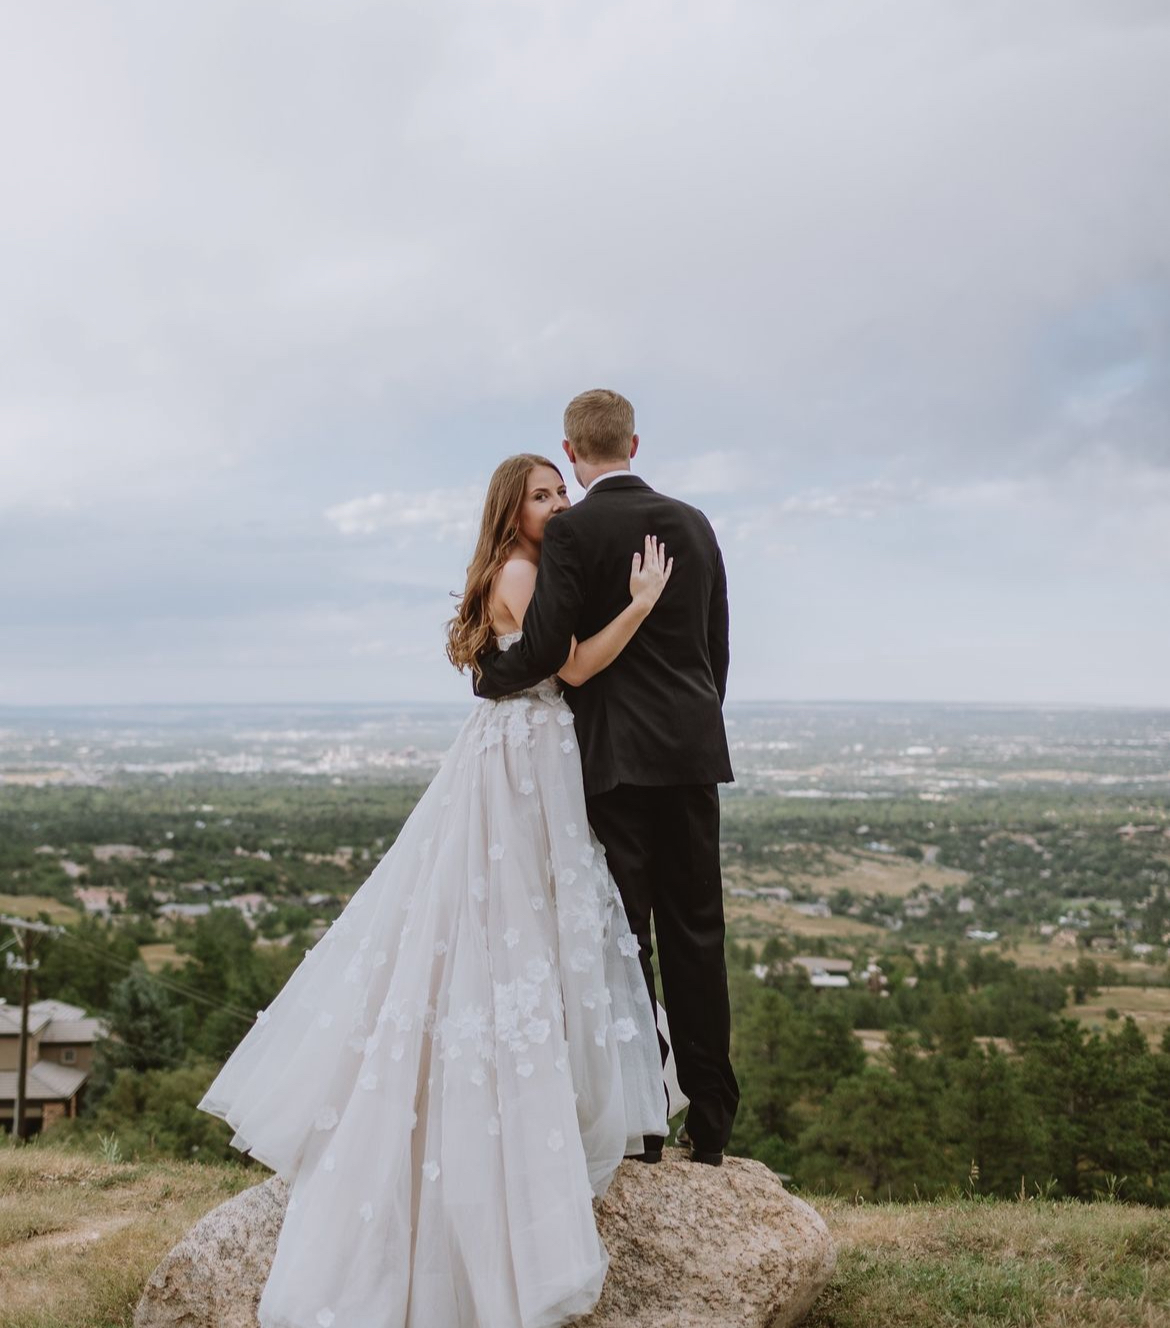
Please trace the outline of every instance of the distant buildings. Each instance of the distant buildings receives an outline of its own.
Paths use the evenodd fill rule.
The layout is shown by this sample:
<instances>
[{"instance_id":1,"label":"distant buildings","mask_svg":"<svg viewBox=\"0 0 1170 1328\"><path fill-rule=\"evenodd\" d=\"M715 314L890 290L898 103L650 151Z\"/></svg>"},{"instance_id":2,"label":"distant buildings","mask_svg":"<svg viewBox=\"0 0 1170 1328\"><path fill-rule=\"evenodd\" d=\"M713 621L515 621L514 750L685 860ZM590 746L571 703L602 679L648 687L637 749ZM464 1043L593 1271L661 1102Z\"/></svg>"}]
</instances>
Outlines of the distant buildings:
<instances>
[{"instance_id":1,"label":"distant buildings","mask_svg":"<svg viewBox=\"0 0 1170 1328\"><path fill-rule=\"evenodd\" d=\"M792 899L792 891L786 887L780 886L752 887L736 886L728 889L727 893L731 896L737 898L758 898L773 902L786 903Z\"/></svg>"},{"instance_id":2,"label":"distant buildings","mask_svg":"<svg viewBox=\"0 0 1170 1328\"><path fill-rule=\"evenodd\" d=\"M849 986L853 965L851 960L816 956L794 956L786 967L790 971L799 968L807 973L811 985L815 988L845 988Z\"/></svg>"},{"instance_id":3,"label":"distant buildings","mask_svg":"<svg viewBox=\"0 0 1170 1328\"><path fill-rule=\"evenodd\" d=\"M876 957L870 957L867 966L860 975L860 979L871 995L882 997L888 997L888 979L879 966Z\"/></svg>"},{"instance_id":4,"label":"distant buildings","mask_svg":"<svg viewBox=\"0 0 1170 1328\"><path fill-rule=\"evenodd\" d=\"M109 887L80 887L74 887L74 896L81 905L85 913L89 916L104 918L110 917L115 906L124 910L127 903L127 891Z\"/></svg>"},{"instance_id":5,"label":"distant buildings","mask_svg":"<svg viewBox=\"0 0 1170 1328\"><path fill-rule=\"evenodd\" d=\"M823 900L812 902L798 902L791 905L794 911L808 917L829 918L832 914L829 904Z\"/></svg>"},{"instance_id":6,"label":"distant buildings","mask_svg":"<svg viewBox=\"0 0 1170 1328\"><path fill-rule=\"evenodd\" d=\"M352 865L355 849L351 846L339 846L333 854L323 853L307 852L302 855L302 861L314 865L328 864L343 868L347 868Z\"/></svg>"},{"instance_id":7,"label":"distant buildings","mask_svg":"<svg viewBox=\"0 0 1170 1328\"><path fill-rule=\"evenodd\" d=\"M174 921L181 920L188 920L209 915L212 905L205 903L184 903L173 902L160 905L158 912L159 917Z\"/></svg>"},{"instance_id":8,"label":"distant buildings","mask_svg":"<svg viewBox=\"0 0 1170 1328\"><path fill-rule=\"evenodd\" d=\"M262 861L269 862L273 859L270 851L262 849L254 851L249 851L240 846L236 846L233 851L236 856L253 858Z\"/></svg>"},{"instance_id":9,"label":"distant buildings","mask_svg":"<svg viewBox=\"0 0 1170 1328\"><path fill-rule=\"evenodd\" d=\"M196 880L180 883L178 888L189 893L207 894L212 893L220 893L222 889L221 885L217 882L202 880Z\"/></svg>"},{"instance_id":10,"label":"distant buildings","mask_svg":"<svg viewBox=\"0 0 1170 1328\"><path fill-rule=\"evenodd\" d=\"M162 902L157 911L159 917L173 921L185 921L207 916L213 909L232 908L239 912L249 924L254 924L256 919L273 910L274 906L263 894L254 892L237 895L227 899L214 899L209 902L187 903L170 901Z\"/></svg>"},{"instance_id":11,"label":"distant buildings","mask_svg":"<svg viewBox=\"0 0 1170 1328\"><path fill-rule=\"evenodd\" d=\"M95 860L99 862L122 861L133 861L141 859L147 856L146 851L137 846L126 844L106 844L93 846L91 851Z\"/></svg>"},{"instance_id":12,"label":"distant buildings","mask_svg":"<svg viewBox=\"0 0 1170 1328\"><path fill-rule=\"evenodd\" d=\"M250 922L272 910L274 906L270 902L263 894L254 892L234 896L226 901L227 905L235 908Z\"/></svg>"}]
</instances>

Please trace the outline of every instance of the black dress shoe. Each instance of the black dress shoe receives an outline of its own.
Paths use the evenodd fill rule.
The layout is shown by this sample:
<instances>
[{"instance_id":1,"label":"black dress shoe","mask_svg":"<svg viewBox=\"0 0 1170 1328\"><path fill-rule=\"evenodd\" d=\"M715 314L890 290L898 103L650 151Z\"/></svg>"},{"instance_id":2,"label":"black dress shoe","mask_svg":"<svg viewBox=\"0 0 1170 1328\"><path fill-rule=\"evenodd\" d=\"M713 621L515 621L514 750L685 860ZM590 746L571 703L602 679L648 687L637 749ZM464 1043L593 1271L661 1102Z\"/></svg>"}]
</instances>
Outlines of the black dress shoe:
<instances>
[{"instance_id":1,"label":"black dress shoe","mask_svg":"<svg viewBox=\"0 0 1170 1328\"><path fill-rule=\"evenodd\" d=\"M691 1150L691 1160L708 1165L717 1166L722 1165L723 1157L723 1150L705 1150L696 1148L684 1124L679 1130L675 1138L676 1146Z\"/></svg>"},{"instance_id":2,"label":"black dress shoe","mask_svg":"<svg viewBox=\"0 0 1170 1328\"><path fill-rule=\"evenodd\" d=\"M692 1148L691 1155L691 1161L712 1166L722 1166L724 1156L722 1150L714 1151L704 1151L696 1148Z\"/></svg>"},{"instance_id":3,"label":"black dress shoe","mask_svg":"<svg viewBox=\"0 0 1170 1328\"><path fill-rule=\"evenodd\" d=\"M636 1159L648 1164L654 1164L662 1161L664 1139L659 1136L643 1136L644 1150L642 1154L636 1155Z\"/></svg>"}]
</instances>

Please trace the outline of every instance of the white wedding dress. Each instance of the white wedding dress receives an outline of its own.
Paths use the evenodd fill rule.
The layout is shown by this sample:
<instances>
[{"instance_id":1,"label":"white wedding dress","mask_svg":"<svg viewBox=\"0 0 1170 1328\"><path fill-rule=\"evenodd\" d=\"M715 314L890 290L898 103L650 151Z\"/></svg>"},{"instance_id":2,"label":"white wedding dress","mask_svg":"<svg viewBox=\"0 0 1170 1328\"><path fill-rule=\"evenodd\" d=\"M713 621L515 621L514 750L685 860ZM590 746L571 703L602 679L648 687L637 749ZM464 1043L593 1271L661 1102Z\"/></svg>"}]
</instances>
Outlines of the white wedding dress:
<instances>
[{"instance_id":1,"label":"white wedding dress","mask_svg":"<svg viewBox=\"0 0 1170 1328\"><path fill-rule=\"evenodd\" d=\"M642 1134L666 1134L665 1098L655 1023L629 926L600 845L588 827L572 713L552 681L505 700L478 702L397 840L240 1043L198 1105L234 1126L234 1143L290 1181L291 1193L271 1272L258 1307L261 1328L542 1328L588 1313L600 1294L608 1261L590 1201L604 1192L625 1152L641 1151Z\"/></svg>"}]
</instances>

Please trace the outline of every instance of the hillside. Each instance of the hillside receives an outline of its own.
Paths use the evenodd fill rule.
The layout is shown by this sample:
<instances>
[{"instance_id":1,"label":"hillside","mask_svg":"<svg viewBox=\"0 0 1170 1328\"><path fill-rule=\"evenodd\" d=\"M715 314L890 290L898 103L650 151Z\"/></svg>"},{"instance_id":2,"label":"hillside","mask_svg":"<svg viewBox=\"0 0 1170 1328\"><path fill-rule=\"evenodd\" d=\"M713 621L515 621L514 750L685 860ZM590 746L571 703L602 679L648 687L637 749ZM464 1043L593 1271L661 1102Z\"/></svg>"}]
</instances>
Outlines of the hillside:
<instances>
[{"instance_id":1,"label":"hillside","mask_svg":"<svg viewBox=\"0 0 1170 1328\"><path fill-rule=\"evenodd\" d=\"M1170 1328L1170 1214L1130 1204L955 1199L949 1203L855 1204L844 1198L804 1194L826 1218L840 1251L837 1273L806 1323L813 1328L937 1328L941 1325L1028 1325L1032 1327ZM108 1163L93 1155L37 1144L0 1150L0 1328L128 1328L141 1285L158 1260L204 1212L267 1174L260 1168L178 1162Z\"/></svg>"}]
</instances>

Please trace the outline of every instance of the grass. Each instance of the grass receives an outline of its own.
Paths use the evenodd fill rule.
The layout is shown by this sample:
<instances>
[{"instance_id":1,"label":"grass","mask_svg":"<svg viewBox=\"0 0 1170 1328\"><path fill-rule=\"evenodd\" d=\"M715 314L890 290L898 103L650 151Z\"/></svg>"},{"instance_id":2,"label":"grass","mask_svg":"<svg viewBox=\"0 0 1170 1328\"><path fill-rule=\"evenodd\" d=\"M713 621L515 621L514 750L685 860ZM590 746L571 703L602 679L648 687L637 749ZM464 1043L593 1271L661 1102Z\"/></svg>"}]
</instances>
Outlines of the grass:
<instances>
[{"instance_id":1,"label":"grass","mask_svg":"<svg viewBox=\"0 0 1170 1328\"><path fill-rule=\"evenodd\" d=\"M949 887L964 888L971 878L968 872L931 863L919 862L897 855L880 854L858 850L846 853L830 849L826 856L826 862L833 874L819 880L825 890L848 888L857 896L881 896L904 898L923 885L940 892ZM805 883L813 885L816 879L809 877Z\"/></svg>"},{"instance_id":2,"label":"grass","mask_svg":"<svg viewBox=\"0 0 1170 1328\"><path fill-rule=\"evenodd\" d=\"M856 1204L841 1196L803 1195L823 1214L838 1245L838 1270L806 1320L807 1328L1074 1328L1170 1328L1170 1212L1122 1204L970 1199L916 1204ZM106 1164L93 1155L64 1150L48 1140L24 1148L0 1147L0 1328L128 1328L144 1282L159 1260L204 1212L267 1175L261 1168L179 1162Z\"/></svg>"},{"instance_id":3,"label":"grass","mask_svg":"<svg viewBox=\"0 0 1170 1328\"><path fill-rule=\"evenodd\" d=\"M0 914L35 920L42 913L48 914L53 924L76 923L80 916L79 909L69 906L54 898L45 896L0 894Z\"/></svg>"},{"instance_id":4,"label":"grass","mask_svg":"<svg viewBox=\"0 0 1170 1328\"><path fill-rule=\"evenodd\" d=\"M840 888L848 888L857 896L906 897L921 884L940 892L948 887L964 888L971 877L962 870L911 860L899 855L875 853L857 849L846 852L827 848L821 859L822 870L783 871L777 866L745 864L733 859L724 864L723 872L726 885L763 886L785 885L794 890L827 895Z\"/></svg>"},{"instance_id":5,"label":"grass","mask_svg":"<svg viewBox=\"0 0 1170 1328\"><path fill-rule=\"evenodd\" d=\"M889 855L855 850L847 853L831 849L824 854L821 871L808 870L787 874L767 865L747 865L733 861L723 867L725 888L785 885L794 892L827 895L840 888L848 888L858 897L883 895L890 899L906 897L922 883L937 891L949 886L963 887L970 878L966 872ZM817 938L834 937L847 941L861 938L886 939L889 935L888 929L837 913L829 918L806 917L786 905L771 901L736 898L725 894L724 903L729 932L737 940L761 940L781 929L793 937Z\"/></svg>"},{"instance_id":6,"label":"grass","mask_svg":"<svg viewBox=\"0 0 1170 1328\"><path fill-rule=\"evenodd\" d=\"M1126 978L1139 981L1158 977L1164 966L1148 964L1139 959L1129 959L1113 953L1089 954L1078 948L1055 946L1043 941L1020 940L999 944L996 948L1006 957L1022 967L1048 969L1058 969L1066 965L1075 965L1079 958L1089 957L1101 964L1109 964Z\"/></svg>"},{"instance_id":7,"label":"grass","mask_svg":"<svg viewBox=\"0 0 1170 1328\"><path fill-rule=\"evenodd\" d=\"M189 955L179 953L173 942L143 943L139 948L140 956L146 968L152 973L160 971L169 964L179 969L191 960Z\"/></svg>"},{"instance_id":8,"label":"grass","mask_svg":"<svg viewBox=\"0 0 1170 1328\"><path fill-rule=\"evenodd\" d=\"M145 1279L164 1255L201 1216L234 1193L259 1181L266 1172L227 1165L211 1166L179 1162L107 1164L91 1154L63 1150L45 1141L24 1147L0 1146L0 1328L128 1328Z\"/></svg>"},{"instance_id":9,"label":"grass","mask_svg":"<svg viewBox=\"0 0 1170 1328\"><path fill-rule=\"evenodd\" d=\"M1129 1014L1154 1047L1159 1044L1163 1034L1170 1026L1170 987L1101 987L1098 995L1079 1006L1070 1006L1066 1012L1088 1027L1096 1029L1117 1029L1118 1021L1108 1019L1107 1011L1116 1010L1119 1020Z\"/></svg>"},{"instance_id":10,"label":"grass","mask_svg":"<svg viewBox=\"0 0 1170 1328\"><path fill-rule=\"evenodd\" d=\"M1031 1201L960 1200L952 1203L854 1205L846 1199L808 1197L823 1215L839 1247L836 1275L806 1320L807 1328L959 1328L991 1328L998 1325L1043 1328L1164 1328L1170 1324L1170 1212L1120 1204Z\"/></svg>"},{"instance_id":11,"label":"grass","mask_svg":"<svg viewBox=\"0 0 1170 1328\"><path fill-rule=\"evenodd\" d=\"M729 936L736 940L762 942L775 933L785 933L790 936L810 938L831 936L846 940L854 940L861 936L875 939L889 937L889 932L884 928L865 923L847 916L835 915L828 918L808 917L781 903L761 900L732 897L724 893L724 908Z\"/></svg>"}]
</instances>

